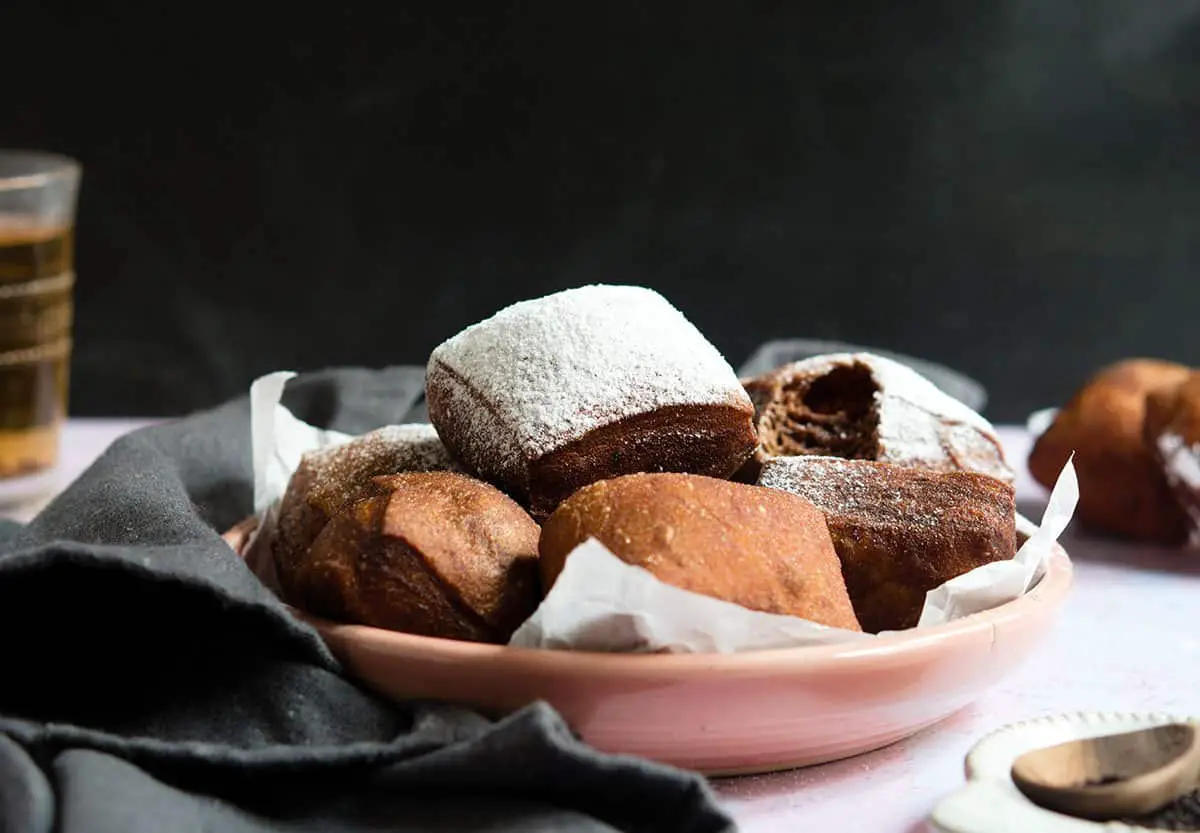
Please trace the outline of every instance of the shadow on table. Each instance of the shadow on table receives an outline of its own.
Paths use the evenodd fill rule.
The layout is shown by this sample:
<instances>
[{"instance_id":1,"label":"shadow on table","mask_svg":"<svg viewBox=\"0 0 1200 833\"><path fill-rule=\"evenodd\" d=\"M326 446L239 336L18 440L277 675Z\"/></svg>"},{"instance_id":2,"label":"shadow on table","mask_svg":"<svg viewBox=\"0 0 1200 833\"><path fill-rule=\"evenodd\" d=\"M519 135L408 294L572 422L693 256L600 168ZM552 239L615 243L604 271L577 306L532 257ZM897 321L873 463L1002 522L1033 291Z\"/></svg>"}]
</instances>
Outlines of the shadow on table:
<instances>
[{"instance_id":1,"label":"shadow on table","mask_svg":"<svg viewBox=\"0 0 1200 833\"><path fill-rule=\"evenodd\" d=\"M758 800L776 798L787 798L808 787L819 785L824 788L830 788L844 782L862 782L865 773L889 767L903 768L913 760L920 757L923 745L939 742L938 735L956 727L963 728L971 727L979 715L969 706L945 719L909 737L877 750L829 763L759 775L712 779L712 784L724 800Z\"/></svg>"},{"instance_id":2,"label":"shadow on table","mask_svg":"<svg viewBox=\"0 0 1200 833\"><path fill-rule=\"evenodd\" d=\"M1200 550L1166 547L1112 537L1088 528L1075 518L1059 540L1074 562L1126 567L1155 572L1189 575L1200 575ZM1040 521L1046 505L1045 499L1018 500L1017 511L1034 522Z\"/></svg>"},{"instance_id":3,"label":"shadow on table","mask_svg":"<svg viewBox=\"0 0 1200 833\"><path fill-rule=\"evenodd\" d=\"M804 817L806 799L818 810L831 802L858 795L871 795L875 801L894 804L905 833L916 833L927 830L926 820L934 802L958 787L962 777L961 757L953 763L944 789L934 789L926 802L922 797L913 802L914 792L927 792L920 784L917 762L934 760L942 756L949 737L953 746L962 745L962 752L950 752L952 758L967 751L967 742L962 738L979 734L976 725L981 716L976 704L971 704L942 721L892 745L853 757L821 765L761 775L712 780L712 784L723 803L732 807L735 817L747 824L760 819L775 819L781 814L790 817ZM848 820L853 818L854 808L852 804L846 808Z\"/></svg>"},{"instance_id":4,"label":"shadow on table","mask_svg":"<svg viewBox=\"0 0 1200 833\"><path fill-rule=\"evenodd\" d=\"M1078 526L1073 523L1060 540L1074 562L1125 567L1139 570L1195 576L1200 575L1200 551L1181 548L1171 548L1111 538Z\"/></svg>"}]
</instances>

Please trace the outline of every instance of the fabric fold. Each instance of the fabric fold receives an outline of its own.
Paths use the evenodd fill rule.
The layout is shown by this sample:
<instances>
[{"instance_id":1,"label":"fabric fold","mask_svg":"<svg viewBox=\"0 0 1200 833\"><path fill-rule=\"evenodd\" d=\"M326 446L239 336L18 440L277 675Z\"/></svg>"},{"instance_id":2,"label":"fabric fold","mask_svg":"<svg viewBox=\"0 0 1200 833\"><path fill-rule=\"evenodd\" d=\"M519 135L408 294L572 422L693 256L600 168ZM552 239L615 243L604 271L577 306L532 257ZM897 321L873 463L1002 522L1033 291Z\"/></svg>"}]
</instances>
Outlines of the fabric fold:
<instances>
[{"instance_id":1,"label":"fabric fold","mask_svg":"<svg viewBox=\"0 0 1200 833\"><path fill-rule=\"evenodd\" d=\"M313 629L295 620L219 536L252 508L249 409L244 397L204 412L135 432L120 439L27 526L0 525L0 631L5 637L5 668L0 701L0 830L118 831L136 833L168 829L382 831L434 830L729 831L734 827L701 777L636 759L602 754L580 742L549 706L537 703L498 721L442 703L388 703L346 678ZM302 375L288 384L288 407L307 421L353 434L406 419L420 399L420 368L392 368L376 371L343 368Z\"/></svg>"}]
</instances>

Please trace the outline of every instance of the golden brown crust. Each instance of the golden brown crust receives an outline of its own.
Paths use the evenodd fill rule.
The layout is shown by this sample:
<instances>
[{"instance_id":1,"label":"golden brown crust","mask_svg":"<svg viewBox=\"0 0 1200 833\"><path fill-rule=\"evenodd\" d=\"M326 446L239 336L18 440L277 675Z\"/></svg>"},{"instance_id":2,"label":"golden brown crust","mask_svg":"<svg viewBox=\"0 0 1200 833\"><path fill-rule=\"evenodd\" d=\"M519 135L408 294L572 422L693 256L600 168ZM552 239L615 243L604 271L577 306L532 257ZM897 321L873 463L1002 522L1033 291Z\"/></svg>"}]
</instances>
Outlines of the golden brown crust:
<instances>
[{"instance_id":1,"label":"golden brown crust","mask_svg":"<svg viewBox=\"0 0 1200 833\"><path fill-rule=\"evenodd\" d=\"M1177 385L1160 387L1147 394L1144 427L1144 438L1153 447L1159 437L1168 432L1177 435L1187 445L1200 444L1200 371L1193 371Z\"/></svg>"},{"instance_id":2,"label":"golden brown crust","mask_svg":"<svg viewBox=\"0 0 1200 833\"><path fill-rule=\"evenodd\" d=\"M1051 489L1072 451L1081 493L1075 514L1081 523L1108 534L1176 546L1187 538L1186 518L1173 496L1151 445L1144 440L1148 397L1166 395L1186 379L1190 369L1182 365L1153 359L1129 359L1107 366L1092 376L1060 411L1049 428L1035 442L1028 459L1028 469L1037 482Z\"/></svg>"},{"instance_id":3,"label":"golden brown crust","mask_svg":"<svg viewBox=\"0 0 1200 833\"><path fill-rule=\"evenodd\" d=\"M774 459L765 464L761 480L764 485L806 498L824 512L855 612L866 632L912 628L918 623L927 592L957 576L990 562L1012 558L1016 551L1015 494L1012 484L974 472L935 472L876 462L811 456Z\"/></svg>"},{"instance_id":4,"label":"golden brown crust","mask_svg":"<svg viewBox=\"0 0 1200 833\"><path fill-rule=\"evenodd\" d=\"M316 510L308 501L308 495L317 472L311 458L306 455L290 479L286 490L281 500L270 546L273 557L277 579L285 600L293 599L293 578L305 557L311 544L328 520L329 516Z\"/></svg>"},{"instance_id":5,"label":"golden brown crust","mask_svg":"<svg viewBox=\"0 0 1200 833\"><path fill-rule=\"evenodd\" d=\"M628 475L587 485L563 502L543 526L539 547L544 588L548 591L564 567L568 554L587 538L594 537L625 562L645 568L666 583L756 610L799 617L834 627L859 630L822 514L806 501L782 492L696 475L663 473Z\"/></svg>"},{"instance_id":6,"label":"golden brown crust","mask_svg":"<svg viewBox=\"0 0 1200 833\"><path fill-rule=\"evenodd\" d=\"M724 478L733 475L753 453L758 441L752 422L753 409L748 401L742 404L697 404L672 406L622 417L615 414L613 420L540 457L502 464L496 461L478 466L480 472L527 508L536 520L544 521L562 501L579 488L597 481L637 472L681 472ZM463 459L480 458L489 453L491 447L481 441L477 425L464 425L452 409L461 397L470 399L480 411L488 411L489 403L463 379L449 369L434 362L427 378L427 399L430 415L449 444ZM500 433L509 429L495 413L489 419L489 431Z\"/></svg>"},{"instance_id":7,"label":"golden brown crust","mask_svg":"<svg viewBox=\"0 0 1200 833\"><path fill-rule=\"evenodd\" d=\"M423 635L503 644L520 624L532 614L540 600L537 566L538 526L522 508L494 487L456 472L428 472L374 478L375 494L355 501L334 516L316 538L295 580L300 605L311 612L334 619Z\"/></svg>"},{"instance_id":8,"label":"golden brown crust","mask_svg":"<svg viewBox=\"0 0 1200 833\"><path fill-rule=\"evenodd\" d=\"M330 518L344 506L373 492L372 477L408 471L454 470L458 468L430 425L412 424L380 428L357 437L344 444L304 454L280 502L276 528L271 546L278 578L285 597L291 599L294 574L307 556L308 549Z\"/></svg>"},{"instance_id":9,"label":"golden brown crust","mask_svg":"<svg viewBox=\"0 0 1200 833\"><path fill-rule=\"evenodd\" d=\"M584 485L626 474L648 472L688 473L717 478L727 478L736 472L754 451L757 439L750 420L752 409L721 405L691 405L666 408L622 419L592 431L582 438L531 463L529 505L530 513L541 521L547 518L561 502Z\"/></svg>"}]
</instances>

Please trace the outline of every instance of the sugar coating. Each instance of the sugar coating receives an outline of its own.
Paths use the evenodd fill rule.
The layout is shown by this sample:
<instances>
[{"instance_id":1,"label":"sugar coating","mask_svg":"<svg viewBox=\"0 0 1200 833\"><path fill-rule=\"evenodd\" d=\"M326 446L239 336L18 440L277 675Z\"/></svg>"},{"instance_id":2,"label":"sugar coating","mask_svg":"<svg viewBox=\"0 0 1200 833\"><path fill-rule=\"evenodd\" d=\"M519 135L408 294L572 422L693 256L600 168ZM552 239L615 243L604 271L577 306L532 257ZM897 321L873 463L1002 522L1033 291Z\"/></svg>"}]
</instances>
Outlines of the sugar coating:
<instances>
[{"instance_id":1,"label":"sugar coating","mask_svg":"<svg viewBox=\"0 0 1200 833\"><path fill-rule=\"evenodd\" d=\"M1190 547L1200 547L1200 443L1189 445L1184 438L1174 432L1167 432L1157 437L1157 445L1165 476L1179 497L1179 501L1189 520L1189 538L1188 543Z\"/></svg>"},{"instance_id":2,"label":"sugar coating","mask_svg":"<svg viewBox=\"0 0 1200 833\"><path fill-rule=\"evenodd\" d=\"M806 455L802 456L773 458L765 463L757 481L758 485L805 496L812 502L838 512L853 511L871 508L880 501L878 493L869 489L863 473L868 467L857 461L822 455ZM814 468L822 469L836 476L813 477Z\"/></svg>"},{"instance_id":3,"label":"sugar coating","mask_svg":"<svg viewBox=\"0 0 1200 833\"><path fill-rule=\"evenodd\" d=\"M362 491L365 480L377 475L416 471L456 470L457 466L430 423L412 423L383 427L359 436L345 443L305 454L300 465L313 473L309 489L309 500L319 506L340 507Z\"/></svg>"},{"instance_id":4,"label":"sugar coating","mask_svg":"<svg viewBox=\"0 0 1200 833\"><path fill-rule=\"evenodd\" d=\"M916 506L903 489L888 482L886 474L876 462L817 455L773 458L765 463L757 481L758 485L783 491L805 498L827 513L848 516L865 516L900 523L907 527L936 527L943 521L944 507L927 502ZM905 476L916 479L938 477L935 473L904 468Z\"/></svg>"},{"instance_id":5,"label":"sugar coating","mask_svg":"<svg viewBox=\"0 0 1200 833\"><path fill-rule=\"evenodd\" d=\"M1188 445L1180 435L1173 433L1164 433L1159 437L1157 442L1168 478L1194 489L1200 489L1200 444Z\"/></svg>"},{"instance_id":6,"label":"sugar coating","mask_svg":"<svg viewBox=\"0 0 1200 833\"><path fill-rule=\"evenodd\" d=\"M956 467L987 474L1005 480L1013 480L1013 472L1003 461L999 440L991 423L964 403L950 396L912 368L887 358L868 353L833 353L802 360L789 366L791 370L804 375L823 376L838 367L860 363L869 367L877 387L875 402L879 417L878 430L880 461L904 465L953 462Z\"/></svg>"},{"instance_id":7,"label":"sugar coating","mask_svg":"<svg viewBox=\"0 0 1200 833\"><path fill-rule=\"evenodd\" d=\"M672 406L726 405L752 411L752 405L731 366L695 326L657 292L637 286L589 285L512 305L467 328L437 347L429 358L428 379L455 379L440 390L455 428L456 449L471 464L487 467L502 477L519 477L524 466L614 421Z\"/></svg>"}]
</instances>

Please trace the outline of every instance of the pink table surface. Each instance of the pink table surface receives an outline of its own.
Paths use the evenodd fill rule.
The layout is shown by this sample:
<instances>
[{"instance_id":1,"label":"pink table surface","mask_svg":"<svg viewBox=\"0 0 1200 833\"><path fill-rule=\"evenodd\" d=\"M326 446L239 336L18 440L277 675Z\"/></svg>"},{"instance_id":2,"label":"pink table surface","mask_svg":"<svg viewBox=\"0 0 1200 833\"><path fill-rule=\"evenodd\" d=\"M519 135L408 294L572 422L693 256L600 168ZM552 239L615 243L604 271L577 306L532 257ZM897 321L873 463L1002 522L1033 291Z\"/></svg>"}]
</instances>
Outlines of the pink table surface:
<instances>
[{"instance_id":1,"label":"pink table surface","mask_svg":"<svg viewBox=\"0 0 1200 833\"><path fill-rule=\"evenodd\" d=\"M1106 541L1069 529L1062 542L1076 564L1076 584L1060 623L1026 664L970 707L938 725L886 749L844 761L796 771L714 781L716 791L746 833L791 833L798 830L909 833L927 829L924 820L936 802L963 782L963 756L981 736L1005 724L1055 713L1094 710L1200 713L1200 556ZM62 482L70 482L120 434L145 424L146 420L80 419L71 421L64 436ZM1029 479L1022 468L1030 440L1021 428L1000 428L1009 459L1019 469L1018 496L1023 512L1037 521L1044 505L1044 491ZM26 518L38 508L36 504L8 514Z\"/></svg>"}]
</instances>

